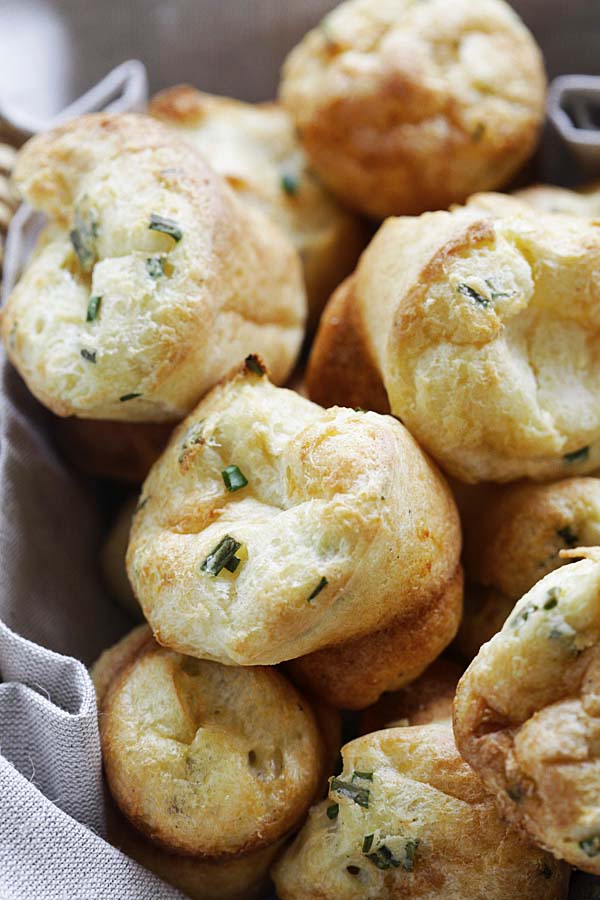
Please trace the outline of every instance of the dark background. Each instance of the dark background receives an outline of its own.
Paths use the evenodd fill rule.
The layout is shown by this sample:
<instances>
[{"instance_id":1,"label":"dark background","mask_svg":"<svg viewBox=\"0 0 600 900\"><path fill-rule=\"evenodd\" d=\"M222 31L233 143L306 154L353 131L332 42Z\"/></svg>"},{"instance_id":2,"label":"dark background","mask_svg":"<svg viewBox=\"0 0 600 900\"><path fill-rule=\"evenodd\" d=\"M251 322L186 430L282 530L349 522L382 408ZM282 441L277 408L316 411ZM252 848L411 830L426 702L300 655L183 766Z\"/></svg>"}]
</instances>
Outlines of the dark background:
<instances>
[{"instance_id":1,"label":"dark background","mask_svg":"<svg viewBox=\"0 0 600 900\"><path fill-rule=\"evenodd\" d=\"M187 80L206 90L252 100L268 99L275 94L280 62L299 37L336 3L329 0L0 0L0 107L22 105L30 114L52 115L102 77L112 67L127 58L140 58L148 68L151 90ZM534 32L543 49L550 76L568 72L600 74L600 0L513 0L512 4Z\"/></svg>"}]
</instances>

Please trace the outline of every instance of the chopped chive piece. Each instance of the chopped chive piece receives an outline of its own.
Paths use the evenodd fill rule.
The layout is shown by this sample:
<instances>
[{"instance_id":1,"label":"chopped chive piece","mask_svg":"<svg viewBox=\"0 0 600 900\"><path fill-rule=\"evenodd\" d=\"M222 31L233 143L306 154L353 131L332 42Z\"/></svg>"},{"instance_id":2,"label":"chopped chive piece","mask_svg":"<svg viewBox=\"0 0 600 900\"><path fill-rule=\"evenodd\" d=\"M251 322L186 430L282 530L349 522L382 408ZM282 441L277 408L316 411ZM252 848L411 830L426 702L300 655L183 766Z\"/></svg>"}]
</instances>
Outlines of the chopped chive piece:
<instances>
[{"instance_id":1,"label":"chopped chive piece","mask_svg":"<svg viewBox=\"0 0 600 900\"><path fill-rule=\"evenodd\" d=\"M102 296L98 295L94 295L89 298L86 316L86 321L91 322L97 320L99 314L100 308L102 301Z\"/></svg>"},{"instance_id":2,"label":"chopped chive piece","mask_svg":"<svg viewBox=\"0 0 600 900\"><path fill-rule=\"evenodd\" d=\"M179 242L183 238L183 233L180 227L174 220L152 213L150 219L149 229L152 230L158 231L172 237L175 242Z\"/></svg>"},{"instance_id":3,"label":"chopped chive piece","mask_svg":"<svg viewBox=\"0 0 600 900\"><path fill-rule=\"evenodd\" d=\"M82 358L91 363L96 363L96 351L91 351L84 348L80 351Z\"/></svg>"},{"instance_id":4,"label":"chopped chive piece","mask_svg":"<svg viewBox=\"0 0 600 900\"><path fill-rule=\"evenodd\" d=\"M313 590L307 599L307 603L311 601L328 585L328 580L324 577L322 577L317 585Z\"/></svg>"},{"instance_id":5,"label":"chopped chive piece","mask_svg":"<svg viewBox=\"0 0 600 900\"><path fill-rule=\"evenodd\" d=\"M142 396L142 393L133 392L123 395L119 398L120 402L125 402Z\"/></svg>"},{"instance_id":6,"label":"chopped chive piece","mask_svg":"<svg viewBox=\"0 0 600 900\"><path fill-rule=\"evenodd\" d=\"M419 839L412 839L407 841L405 848L405 857L402 864L404 869L407 871L412 871L414 867L414 862L419 843Z\"/></svg>"},{"instance_id":7,"label":"chopped chive piece","mask_svg":"<svg viewBox=\"0 0 600 900\"><path fill-rule=\"evenodd\" d=\"M509 620L509 624L511 627L516 628L527 621L530 615L539 610L535 603L529 602Z\"/></svg>"},{"instance_id":8,"label":"chopped chive piece","mask_svg":"<svg viewBox=\"0 0 600 900\"><path fill-rule=\"evenodd\" d=\"M299 180L297 176L289 173L284 173L281 177L280 181L283 191L289 196L294 196L298 193L299 187Z\"/></svg>"},{"instance_id":9,"label":"chopped chive piece","mask_svg":"<svg viewBox=\"0 0 600 900\"><path fill-rule=\"evenodd\" d=\"M488 307L490 303L490 299L481 294L465 283L461 283L457 285L457 291L464 296L474 301L484 307Z\"/></svg>"},{"instance_id":10,"label":"chopped chive piece","mask_svg":"<svg viewBox=\"0 0 600 900\"><path fill-rule=\"evenodd\" d=\"M596 834L579 842L579 846L588 857L594 857L600 855L600 834Z\"/></svg>"},{"instance_id":11,"label":"chopped chive piece","mask_svg":"<svg viewBox=\"0 0 600 900\"><path fill-rule=\"evenodd\" d=\"M569 525L557 530L556 534L563 540L567 547L574 547L577 545L579 538L573 531Z\"/></svg>"},{"instance_id":12,"label":"chopped chive piece","mask_svg":"<svg viewBox=\"0 0 600 900\"><path fill-rule=\"evenodd\" d=\"M369 860L382 870L401 867L408 871L414 870L414 862L419 843L418 839L411 839L406 842L404 848L404 855L402 859L397 858L386 844L382 844L376 848L373 852L369 852L371 848L373 835L368 835L363 842L363 851ZM368 843L368 838L372 839Z\"/></svg>"},{"instance_id":13,"label":"chopped chive piece","mask_svg":"<svg viewBox=\"0 0 600 900\"><path fill-rule=\"evenodd\" d=\"M368 772L354 771L352 775L352 781L359 780L366 780L373 781L373 772Z\"/></svg>"},{"instance_id":14,"label":"chopped chive piece","mask_svg":"<svg viewBox=\"0 0 600 900\"><path fill-rule=\"evenodd\" d=\"M247 369L260 376L266 375L266 370L257 356L253 354L250 355L245 358L245 366Z\"/></svg>"},{"instance_id":15,"label":"chopped chive piece","mask_svg":"<svg viewBox=\"0 0 600 900\"><path fill-rule=\"evenodd\" d=\"M163 257L159 256L154 256L146 259L146 268L149 275L152 279L156 280L165 275L165 262Z\"/></svg>"},{"instance_id":16,"label":"chopped chive piece","mask_svg":"<svg viewBox=\"0 0 600 900\"><path fill-rule=\"evenodd\" d=\"M369 789L361 787L350 782L345 782L342 780L334 777L331 781L331 790L332 790L349 799L358 805L364 808L368 808L370 792Z\"/></svg>"},{"instance_id":17,"label":"chopped chive piece","mask_svg":"<svg viewBox=\"0 0 600 900\"><path fill-rule=\"evenodd\" d=\"M328 806L326 810L327 817L331 820L335 820L338 816L339 812L339 803L333 803Z\"/></svg>"},{"instance_id":18,"label":"chopped chive piece","mask_svg":"<svg viewBox=\"0 0 600 900\"><path fill-rule=\"evenodd\" d=\"M235 555L242 545L230 536L226 534L219 543L208 555L201 566L201 570L206 572L211 575L216 576L220 573L223 568L227 568L231 572L235 571L240 561L233 562Z\"/></svg>"},{"instance_id":19,"label":"chopped chive piece","mask_svg":"<svg viewBox=\"0 0 600 900\"><path fill-rule=\"evenodd\" d=\"M70 232L69 236L80 265L84 272L89 273L92 269L96 260L96 239L98 235L98 225L96 217L94 213L90 213L86 218L77 210L74 219L74 227Z\"/></svg>"},{"instance_id":20,"label":"chopped chive piece","mask_svg":"<svg viewBox=\"0 0 600 900\"><path fill-rule=\"evenodd\" d=\"M224 568L228 570L229 572L234 573L238 567L241 561L238 557L233 556L231 559L226 562Z\"/></svg>"},{"instance_id":21,"label":"chopped chive piece","mask_svg":"<svg viewBox=\"0 0 600 900\"><path fill-rule=\"evenodd\" d=\"M490 279L485 279L485 284L489 287L491 294L491 300L493 301L499 299L510 297L514 292L504 292L496 290L496 289L493 283Z\"/></svg>"},{"instance_id":22,"label":"chopped chive piece","mask_svg":"<svg viewBox=\"0 0 600 900\"><path fill-rule=\"evenodd\" d=\"M248 481L237 465L231 465L222 470L221 474L226 487L229 492L234 492L248 485Z\"/></svg>"},{"instance_id":23,"label":"chopped chive piece","mask_svg":"<svg viewBox=\"0 0 600 900\"><path fill-rule=\"evenodd\" d=\"M551 588L548 592L548 598L543 606L544 610L550 610L556 607L558 603L558 599L559 591L557 588Z\"/></svg>"},{"instance_id":24,"label":"chopped chive piece","mask_svg":"<svg viewBox=\"0 0 600 900\"><path fill-rule=\"evenodd\" d=\"M362 847L362 851L365 855L369 852L372 846L374 838L374 834L369 834L364 837Z\"/></svg>"},{"instance_id":25,"label":"chopped chive piece","mask_svg":"<svg viewBox=\"0 0 600 900\"><path fill-rule=\"evenodd\" d=\"M366 854L368 859L376 865L378 869L385 870L392 867L396 868L401 865L401 861L395 858L391 850L384 844L383 844L373 852Z\"/></svg>"},{"instance_id":26,"label":"chopped chive piece","mask_svg":"<svg viewBox=\"0 0 600 900\"><path fill-rule=\"evenodd\" d=\"M584 461L588 458L589 454L589 446L585 446L570 453L564 454L563 459L566 463L571 464L579 463Z\"/></svg>"}]
</instances>

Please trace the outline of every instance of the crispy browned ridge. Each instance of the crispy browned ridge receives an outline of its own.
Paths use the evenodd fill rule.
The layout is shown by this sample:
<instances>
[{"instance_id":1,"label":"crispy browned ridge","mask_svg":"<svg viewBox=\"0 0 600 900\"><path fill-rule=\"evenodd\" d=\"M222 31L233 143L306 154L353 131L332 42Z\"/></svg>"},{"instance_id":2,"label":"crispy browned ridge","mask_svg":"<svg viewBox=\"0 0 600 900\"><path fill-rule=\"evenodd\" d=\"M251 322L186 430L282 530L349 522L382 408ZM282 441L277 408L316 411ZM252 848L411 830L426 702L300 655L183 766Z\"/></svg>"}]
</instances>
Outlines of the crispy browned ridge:
<instances>
[{"instance_id":1,"label":"crispy browned ridge","mask_svg":"<svg viewBox=\"0 0 600 900\"><path fill-rule=\"evenodd\" d=\"M398 688L416 678L452 641L458 629L462 614L463 574L460 565L443 590L426 605L417 607L379 631L335 646L326 648L287 663L285 668L291 679L301 688L334 707L346 709L362 709L375 702L384 691Z\"/></svg>"},{"instance_id":2,"label":"crispy browned ridge","mask_svg":"<svg viewBox=\"0 0 600 900\"><path fill-rule=\"evenodd\" d=\"M306 381L310 399L325 407L337 405L371 410L384 414L390 413L390 407L383 383L369 346L367 336L354 296L354 276L350 276L334 292L323 313L307 367Z\"/></svg>"}]
</instances>

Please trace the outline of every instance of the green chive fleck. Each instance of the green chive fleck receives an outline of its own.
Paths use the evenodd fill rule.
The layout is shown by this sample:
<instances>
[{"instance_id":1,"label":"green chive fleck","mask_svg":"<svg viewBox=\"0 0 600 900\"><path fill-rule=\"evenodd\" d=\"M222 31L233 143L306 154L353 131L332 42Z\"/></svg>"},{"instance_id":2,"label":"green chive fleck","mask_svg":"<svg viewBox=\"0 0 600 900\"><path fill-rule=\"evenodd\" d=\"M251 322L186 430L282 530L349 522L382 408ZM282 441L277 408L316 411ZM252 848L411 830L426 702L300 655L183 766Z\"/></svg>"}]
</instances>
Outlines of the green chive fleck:
<instances>
[{"instance_id":1,"label":"green chive fleck","mask_svg":"<svg viewBox=\"0 0 600 900\"><path fill-rule=\"evenodd\" d=\"M405 858L402 864L404 869L407 871L412 871L414 867L414 862L419 843L419 839L412 839L407 841L405 848Z\"/></svg>"},{"instance_id":2,"label":"green chive fleck","mask_svg":"<svg viewBox=\"0 0 600 900\"><path fill-rule=\"evenodd\" d=\"M548 598L544 604L543 609L546 610L550 610L556 607L558 603L559 595L559 589L553 586L548 592Z\"/></svg>"},{"instance_id":3,"label":"green chive fleck","mask_svg":"<svg viewBox=\"0 0 600 900\"><path fill-rule=\"evenodd\" d=\"M69 235L74 250L76 254L81 267L84 272L88 273L92 270L97 257L96 250L96 239L98 235L98 224L96 216L93 212L84 217L77 209L74 219L74 226Z\"/></svg>"},{"instance_id":4,"label":"green chive fleck","mask_svg":"<svg viewBox=\"0 0 600 900\"><path fill-rule=\"evenodd\" d=\"M311 593L307 599L307 602L311 602L328 584L328 580L325 577L321 577L320 581Z\"/></svg>"},{"instance_id":5,"label":"green chive fleck","mask_svg":"<svg viewBox=\"0 0 600 900\"><path fill-rule=\"evenodd\" d=\"M248 485L248 481L237 465L231 465L222 470L221 474L226 487L229 492L234 492Z\"/></svg>"},{"instance_id":6,"label":"green chive fleck","mask_svg":"<svg viewBox=\"0 0 600 900\"><path fill-rule=\"evenodd\" d=\"M367 854L367 858L376 865L378 869L385 870L392 867L396 868L401 865L401 861L397 859L386 845L384 843L373 852Z\"/></svg>"},{"instance_id":7,"label":"green chive fleck","mask_svg":"<svg viewBox=\"0 0 600 900\"><path fill-rule=\"evenodd\" d=\"M183 238L183 233L180 227L174 220L152 213L150 219L149 229L161 232L171 237L175 242L179 242Z\"/></svg>"},{"instance_id":8,"label":"green chive fleck","mask_svg":"<svg viewBox=\"0 0 600 900\"><path fill-rule=\"evenodd\" d=\"M93 295L89 298L86 317L86 321L91 322L97 320L99 314L102 301L102 296L98 295Z\"/></svg>"},{"instance_id":9,"label":"green chive fleck","mask_svg":"<svg viewBox=\"0 0 600 900\"><path fill-rule=\"evenodd\" d=\"M370 793L369 789L361 787L350 782L345 782L342 780L334 777L331 781L331 790L352 801L363 808L369 808L369 799Z\"/></svg>"},{"instance_id":10,"label":"green chive fleck","mask_svg":"<svg viewBox=\"0 0 600 900\"><path fill-rule=\"evenodd\" d=\"M331 820L337 819L339 812L339 803L333 803L328 806L326 810L327 817Z\"/></svg>"},{"instance_id":11,"label":"green chive fleck","mask_svg":"<svg viewBox=\"0 0 600 900\"><path fill-rule=\"evenodd\" d=\"M594 857L600 855L600 834L596 834L579 842L579 846L588 857Z\"/></svg>"},{"instance_id":12,"label":"green chive fleck","mask_svg":"<svg viewBox=\"0 0 600 900\"><path fill-rule=\"evenodd\" d=\"M256 355L252 354L247 356L245 360L245 368L260 376L266 375L266 370Z\"/></svg>"},{"instance_id":13,"label":"green chive fleck","mask_svg":"<svg viewBox=\"0 0 600 900\"><path fill-rule=\"evenodd\" d=\"M159 256L154 256L146 259L146 267L148 274L152 279L156 280L164 276L165 272L165 262L163 257Z\"/></svg>"},{"instance_id":14,"label":"green chive fleck","mask_svg":"<svg viewBox=\"0 0 600 900\"><path fill-rule=\"evenodd\" d=\"M82 358L91 363L96 363L96 351L91 351L84 348L80 351Z\"/></svg>"},{"instance_id":15,"label":"green chive fleck","mask_svg":"<svg viewBox=\"0 0 600 900\"><path fill-rule=\"evenodd\" d=\"M241 560L235 556L235 555L242 545L227 534L212 551L208 555L201 566L201 570L213 576L216 576L225 568L232 573L236 570Z\"/></svg>"},{"instance_id":16,"label":"green chive fleck","mask_svg":"<svg viewBox=\"0 0 600 900\"><path fill-rule=\"evenodd\" d=\"M588 458L589 454L589 446L585 446L570 453L565 454L563 457L564 462L568 464L576 464L584 461Z\"/></svg>"},{"instance_id":17,"label":"green chive fleck","mask_svg":"<svg viewBox=\"0 0 600 900\"><path fill-rule=\"evenodd\" d=\"M287 195L293 197L298 193L299 187L299 181L298 177L289 173L284 173L281 177L280 181L282 189Z\"/></svg>"},{"instance_id":18,"label":"green chive fleck","mask_svg":"<svg viewBox=\"0 0 600 900\"><path fill-rule=\"evenodd\" d=\"M514 615L509 621L509 625L514 628L516 628L527 621L530 615L537 611L538 611L538 606L531 602L527 602L525 606Z\"/></svg>"},{"instance_id":19,"label":"green chive fleck","mask_svg":"<svg viewBox=\"0 0 600 900\"><path fill-rule=\"evenodd\" d=\"M407 841L404 847L404 855L402 859L397 858L385 843L380 845L372 852L369 852L373 842L373 835L367 835L363 842L363 852L371 862L375 864L377 868L383 870L401 867L408 871L414 870L414 862L419 843L419 839L411 839Z\"/></svg>"},{"instance_id":20,"label":"green chive fleck","mask_svg":"<svg viewBox=\"0 0 600 900\"><path fill-rule=\"evenodd\" d=\"M131 400L142 396L142 393L133 392L123 395L119 398L120 402L126 402Z\"/></svg>"},{"instance_id":21,"label":"green chive fleck","mask_svg":"<svg viewBox=\"0 0 600 900\"><path fill-rule=\"evenodd\" d=\"M224 568L231 573L234 573L237 569L241 561L238 557L234 556L225 563Z\"/></svg>"},{"instance_id":22,"label":"green chive fleck","mask_svg":"<svg viewBox=\"0 0 600 900\"><path fill-rule=\"evenodd\" d=\"M459 283L456 289L462 295L484 307L488 307L490 303L490 299L481 294L465 283Z\"/></svg>"},{"instance_id":23,"label":"green chive fleck","mask_svg":"<svg viewBox=\"0 0 600 900\"><path fill-rule=\"evenodd\" d=\"M352 775L352 781L361 780L366 780L373 781L373 773L371 772L354 771Z\"/></svg>"},{"instance_id":24,"label":"green chive fleck","mask_svg":"<svg viewBox=\"0 0 600 900\"><path fill-rule=\"evenodd\" d=\"M490 290L491 300L494 301L498 299L507 298L511 296L513 292L508 292L498 291L495 287L493 283L490 279L485 279L486 284Z\"/></svg>"}]
</instances>

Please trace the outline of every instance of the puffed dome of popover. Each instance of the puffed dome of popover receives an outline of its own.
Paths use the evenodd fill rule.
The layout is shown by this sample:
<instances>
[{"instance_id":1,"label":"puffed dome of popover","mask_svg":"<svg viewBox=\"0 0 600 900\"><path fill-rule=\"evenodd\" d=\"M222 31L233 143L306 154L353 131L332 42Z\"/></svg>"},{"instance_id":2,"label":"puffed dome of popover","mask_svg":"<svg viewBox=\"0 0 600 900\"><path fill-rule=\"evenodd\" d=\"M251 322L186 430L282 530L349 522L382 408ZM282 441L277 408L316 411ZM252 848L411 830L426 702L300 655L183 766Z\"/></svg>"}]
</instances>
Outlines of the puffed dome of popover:
<instances>
[{"instance_id":1,"label":"puffed dome of popover","mask_svg":"<svg viewBox=\"0 0 600 900\"><path fill-rule=\"evenodd\" d=\"M367 241L366 229L359 219L338 203L314 173L299 143L292 119L283 107L275 103L249 104L225 97L204 93L188 85L180 85L161 92L150 101L149 112L173 129L174 133L199 150L214 170L225 178L241 199L258 209L284 231L299 252L303 267L308 299L310 329L314 328L324 304L337 285L350 273Z\"/></svg>"},{"instance_id":2,"label":"puffed dome of popover","mask_svg":"<svg viewBox=\"0 0 600 900\"><path fill-rule=\"evenodd\" d=\"M465 613L456 643L464 656L469 659L476 655L481 645L499 631L517 601L545 575L569 561L559 556L562 549L600 544L600 478L564 478L552 483L517 483L498 487L494 497L480 508L476 516L462 518L465 540L464 561L467 577Z\"/></svg>"},{"instance_id":3,"label":"puffed dome of popover","mask_svg":"<svg viewBox=\"0 0 600 900\"><path fill-rule=\"evenodd\" d=\"M473 192L501 188L534 151L544 114L546 82L541 54L532 36L508 4L498 0L350 0L336 8L292 50L283 67L280 98L295 120L301 141L317 172L343 202L374 217L419 213L463 201Z\"/></svg>"},{"instance_id":4,"label":"puffed dome of popover","mask_svg":"<svg viewBox=\"0 0 600 900\"><path fill-rule=\"evenodd\" d=\"M362 736L343 747L343 771L330 782L329 799L312 808L306 825L271 870L280 900L412 900L510 900L558 900L567 896L568 868L523 838L500 818L493 799L456 750L450 722L416 727L394 728Z\"/></svg>"},{"instance_id":5,"label":"puffed dome of popover","mask_svg":"<svg viewBox=\"0 0 600 900\"><path fill-rule=\"evenodd\" d=\"M568 214L592 218L600 218L600 182L594 181L576 190L572 190L554 185L544 184L536 184L513 192L512 196L541 211Z\"/></svg>"},{"instance_id":6,"label":"puffed dome of popover","mask_svg":"<svg viewBox=\"0 0 600 900\"><path fill-rule=\"evenodd\" d=\"M391 412L400 417L418 441L450 475L467 482L516 480L524 476L540 480L589 473L600 466L600 223L570 216L543 214L506 195L477 195L467 207L386 221L364 253L352 281L349 301L354 331L359 334L386 391ZM363 360L328 362L329 343L336 338L337 318L326 311L313 349L308 376L310 396L343 403ZM324 365L328 365L328 383L321 389ZM369 405L369 393L360 405Z\"/></svg>"},{"instance_id":7,"label":"puffed dome of popover","mask_svg":"<svg viewBox=\"0 0 600 900\"><path fill-rule=\"evenodd\" d=\"M179 651L233 665L271 665L378 630L405 613L427 607L457 573L460 551L460 528L455 506L447 485L403 426L391 417L340 408L325 410L292 391L272 386L255 356L239 371L214 389L179 428L144 484L140 509L134 519L126 560L133 589L159 642Z\"/></svg>"},{"instance_id":8,"label":"puffed dome of popover","mask_svg":"<svg viewBox=\"0 0 600 900\"><path fill-rule=\"evenodd\" d=\"M483 646L458 684L454 710L454 727L458 748L494 795L501 813L535 841L569 863L591 873L600 874L600 628L600 548L561 551L573 557L585 554L589 557L551 572L520 599L501 631Z\"/></svg>"},{"instance_id":9,"label":"puffed dome of popover","mask_svg":"<svg viewBox=\"0 0 600 900\"><path fill-rule=\"evenodd\" d=\"M31 139L19 153L14 178L23 198L51 219L23 276L13 291L2 314L2 335L10 358L38 399L59 415L134 421L180 420L219 378L249 352L260 352L271 368L275 382L286 380L302 340L306 304L299 257L289 241L258 212L239 202L229 187L189 146L176 138L166 126L144 115L95 114L79 118Z\"/></svg>"},{"instance_id":10,"label":"puffed dome of popover","mask_svg":"<svg viewBox=\"0 0 600 900\"><path fill-rule=\"evenodd\" d=\"M278 841L301 821L315 795L322 771L325 752L312 711L291 684L275 669L227 667L210 661L187 657L156 645L147 626L141 626L101 656L93 671L98 697L103 761L110 793L122 812L137 829L169 852L191 856L226 859L254 851Z\"/></svg>"}]
</instances>

